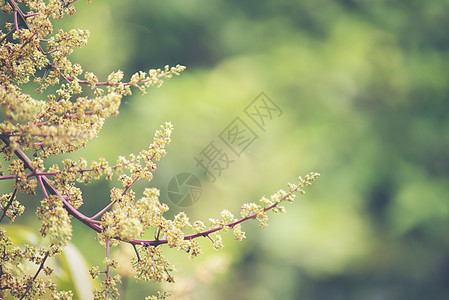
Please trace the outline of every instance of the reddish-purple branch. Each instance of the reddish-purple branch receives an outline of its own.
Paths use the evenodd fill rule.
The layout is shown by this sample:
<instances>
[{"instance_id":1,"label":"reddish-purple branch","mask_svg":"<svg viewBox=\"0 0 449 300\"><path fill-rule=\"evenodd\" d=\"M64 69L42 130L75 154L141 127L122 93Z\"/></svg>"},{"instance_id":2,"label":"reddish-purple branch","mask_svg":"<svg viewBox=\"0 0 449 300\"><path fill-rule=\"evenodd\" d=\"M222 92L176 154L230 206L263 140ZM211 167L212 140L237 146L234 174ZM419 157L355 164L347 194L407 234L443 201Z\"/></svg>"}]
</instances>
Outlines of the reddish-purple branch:
<instances>
[{"instance_id":1,"label":"reddish-purple branch","mask_svg":"<svg viewBox=\"0 0 449 300\"><path fill-rule=\"evenodd\" d=\"M110 202L106 207L105 207L100 211L98 213L91 217L91 220L95 220L96 219L100 216L104 214L107 210L113 206L114 203L115 205L115 201Z\"/></svg>"},{"instance_id":2,"label":"reddish-purple branch","mask_svg":"<svg viewBox=\"0 0 449 300\"><path fill-rule=\"evenodd\" d=\"M106 272L106 284L109 285L110 281L110 271L109 273L110 268L109 261L106 267L105 274ZM108 261L110 257L110 240L108 239L106 239L106 257ZM109 287L107 286L105 293L105 300L109 299L108 298L109 291Z\"/></svg>"},{"instance_id":3,"label":"reddish-purple branch","mask_svg":"<svg viewBox=\"0 0 449 300\"><path fill-rule=\"evenodd\" d=\"M13 8L14 12L14 20L15 30L18 31L19 31L18 20L19 16L27 29L30 29L30 27L26 19L26 17L25 15L17 4L14 0L6 0L11 7ZM46 54L38 43L38 48L41 53Z\"/></svg>"},{"instance_id":4,"label":"reddish-purple branch","mask_svg":"<svg viewBox=\"0 0 449 300\"><path fill-rule=\"evenodd\" d=\"M44 194L46 198L50 198L49 197L46 187L44 185L42 178L42 176L37 176L39 183Z\"/></svg>"},{"instance_id":5,"label":"reddish-purple branch","mask_svg":"<svg viewBox=\"0 0 449 300\"><path fill-rule=\"evenodd\" d=\"M102 228L97 223L93 218L89 218L70 205L65 196L61 195L57 189L49 183L48 179L45 175L37 174L42 181L45 188L49 190L50 193L58 196L62 199L65 209L77 219L97 232L102 232ZM190 240L201 237L207 237L213 233L221 230L225 227L233 228L238 224L251 219L255 219L261 214L257 212L230 223L212 228L205 231L183 237L184 240ZM125 241L133 245L156 246L169 243L167 239L144 240L136 239ZM17 147L15 153L24 163L26 167L36 174L36 170L31 167L31 161L21 149ZM283 201L290 196L296 190L292 190L284 195L278 201L267 207L262 208L264 213L278 206ZM6 143L10 142L7 139L0 137ZM106 207L109 208L111 204ZM94 217L98 217L98 213L97 215ZM119 238L114 238L119 240Z\"/></svg>"},{"instance_id":6,"label":"reddish-purple branch","mask_svg":"<svg viewBox=\"0 0 449 300\"><path fill-rule=\"evenodd\" d=\"M110 203L100 211L91 218L91 220L95 220L96 219L109 209L111 207L115 204L115 201L113 201ZM127 185L121 195L124 196L135 182L141 177L137 176L136 177L131 183ZM150 159L150 161L152 161L155 155L154 153ZM111 168L115 168L118 166L113 166L115 167L111 167Z\"/></svg>"},{"instance_id":7,"label":"reddish-purple branch","mask_svg":"<svg viewBox=\"0 0 449 300\"><path fill-rule=\"evenodd\" d=\"M39 174L39 177L42 179L44 187L49 190L47 191L51 194L59 196L62 200L64 206L70 214L80 221L94 230L98 232L102 231L100 226L91 222L90 218L81 213L70 204L67 200L65 196L61 195L55 187L49 183L49 179L45 176ZM36 171L31 165L31 161L25 153L19 148L15 149L15 153L24 163L26 168L30 169L34 174ZM5 143L9 143L8 139L1 138Z\"/></svg>"},{"instance_id":8,"label":"reddish-purple branch","mask_svg":"<svg viewBox=\"0 0 449 300\"><path fill-rule=\"evenodd\" d=\"M54 176L59 174L63 172L64 171L55 171L53 172L43 172L39 173L33 172L25 175L26 178L37 176L35 177L42 176ZM17 178L21 176L13 174L12 175L8 175L0 176L0 180L16 179ZM86 169L80 169L76 170L76 172L81 173L90 172L94 170L92 168L88 168ZM124 164L123 164L119 166L112 166L109 168L114 169L115 169L119 167L123 167L126 165Z\"/></svg>"},{"instance_id":9,"label":"reddish-purple branch","mask_svg":"<svg viewBox=\"0 0 449 300\"><path fill-rule=\"evenodd\" d=\"M209 237L209 235L215 232L219 231L223 229L223 227L228 227L232 228L241 223L251 219L256 219L259 213L255 213L250 215L249 215L238 220L224 225L225 226L219 226L209 229L205 231L190 235L184 237L183 240L190 240L201 237ZM141 240L135 239L128 243L135 245L156 246L169 243L167 239L159 240L160 239L150 240ZM279 201L267 207L262 208L264 213L276 207L293 193L293 191L291 191L279 199Z\"/></svg>"}]
</instances>

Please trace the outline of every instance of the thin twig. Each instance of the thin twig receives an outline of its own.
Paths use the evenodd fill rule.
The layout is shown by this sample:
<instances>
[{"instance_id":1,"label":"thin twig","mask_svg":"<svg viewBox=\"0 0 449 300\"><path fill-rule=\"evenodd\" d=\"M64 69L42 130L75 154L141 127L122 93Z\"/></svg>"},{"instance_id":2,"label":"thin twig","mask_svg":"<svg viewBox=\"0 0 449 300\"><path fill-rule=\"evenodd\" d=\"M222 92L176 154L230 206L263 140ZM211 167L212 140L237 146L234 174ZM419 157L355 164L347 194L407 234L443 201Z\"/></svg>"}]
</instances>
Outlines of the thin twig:
<instances>
[{"instance_id":1,"label":"thin twig","mask_svg":"<svg viewBox=\"0 0 449 300\"><path fill-rule=\"evenodd\" d=\"M22 22L24 23L25 28L26 28L30 30L31 28L26 19L25 15L17 4L14 0L6 0L7 3L13 8L14 12L14 18L15 30L18 31L19 29L18 21L18 17L20 17ZM39 44L37 46L39 51L42 53L45 53Z\"/></svg>"},{"instance_id":2,"label":"thin twig","mask_svg":"<svg viewBox=\"0 0 449 300\"><path fill-rule=\"evenodd\" d=\"M98 222L89 218L70 205L65 196L61 195L59 191L53 186L49 182L48 178L45 176L41 176L44 184L49 190L50 193L58 196L62 199L65 209L78 220L97 232L102 232L101 226L97 225ZM251 219L256 219L261 213L257 212L230 223L212 228L205 231L183 237L184 240L190 240L201 237L207 237L212 233L219 231L226 227L232 228L241 223ZM156 246L169 243L167 239L144 240L136 239L129 241L124 241L133 245ZM25 167L29 169L33 172L36 170L31 166L31 161L21 149L17 148L14 153L24 162ZM262 208L264 213L276 207L300 188L300 185L296 189L291 190L283 196L275 203L267 207ZM7 138L0 136L0 138L5 144L9 144L9 140ZM113 237L115 239L123 241L119 237Z\"/></svg>"},{"instance_id":3,"label":"thin twig","mask_svg":"<svg viewBox=\"0 0 449 300\"><path fill-rule=\"evenodd\" d=\"M95 220L96 219L103 214L116 203L116 200L114 200L105 207L100 211L92 217L91 216L91 220ZM138 175L133 181L133 182L127 185L125 189L122 193L121 196L123 196L127 193L130 188L140 177Z\"/></svg>"},{"instance_id":4,"label":"thin twig","mask_svg":"<svg viewBox=\"0 0 449 300\"><path fill-rule=\"evenodd\" d=\"M0 223L1 223L6 214L7 211L9 207L12 203L12 202L14 199L17 193L18 189L19 188L15 188L8 202L8 203L4 209L3 213L0 219Z\"/></svg>"},{"instance_id":5,"label":"thin twig","mask_svg":"<svg viewBox=\"0 0 449 300\"><path fill-rule=\"evenodd\" d=\"M44 194L46 198L49 198L49 195L48 195L46 187L44 185L42 178L42 176L37 176L39 183Z\"/></svg>"},{"instance_id":6,"label":"thin twig","mask_svg":"<svg viewBox=\"0 0 449 300\"><path fill-rule=\"evenodd\" d=\"M113 203L114 205L116 201L113 201L109 203L109 204L96 214L89 219L94 220L96 219L109 209L109 208L113 206Z\"/></svg>"},{"instance_id":7,"label":"thin twig","mask_svg":"<svg viewBox=\"0 0 449 300\"><path fill-rule=\"evenodd\" d=\"M196 238L203 237L207 237L213 241L209 234L222 230L225 226L226 227L232 228L241 223L247 221L251 219L255 219L261 214L257 212L256 213L249 215L238 220L230 223L228 223L223 226L219 226L209 229L205 231L190 235L184 236L183 240L192 240ZM133 239L135 240L129 241L129 243L137 245L152 246L156 246L169 243L167 239L143 240ZM278 206L282 202L290 196L300 188L291 190L277 201L271 205L262 209L264 213Z\"/></svg>"},{"instance_id":8,"label":"thin twig","mask_svg":"<svg viewBox=\"0 0 449 300\"><path fill-rule=\"evenodd\" d=\"M0 39L0 43L1 43L8 38L11 34L15 32L16 29L14 28L10 30L5 36Z\"/></svg>"},{"instance_id":9,"label":"thin twig","mask_svg":"<svg viewBox=\"0 0 449 300\"><path fill-rule=\"evenodd\" d=\"M137 249L136 245L132 244L133 247L135 251L137 258L138 262L140 262L141 261L139 253Z\"/></svg>"},{"instance_id":10,"label":"thin twig","mask_svg":"<svg viewBox=\"0 0 449 300\"><path fill-rule=\"evenodd\" d=\"M109 238L107 239L106 240L106 257L108 261L110 256L110 242ZM110 277L109 271L110 265L109 267L109 262L108 263L106 267L106 281L107 285L109 285L109 281ZM108 298L109 290L109 286L108 286L105 291L105 300L109 299Z\"/></svg>"},{"instance_id":11,"label":"thin twig","mask_svg":"<svg viewBox=\"0 0 449 300\"><path fill-rule=\"evenodd\" d=\"M47 251L44 257L43 258L41 263L32 280L28 285L27 288L20 298L21 299L23 299L29 291L32 286L32 282L35 281L40 272L43 268L45 262L48 257L49 257L50 251Z\"/></svg>"}]
</instances>

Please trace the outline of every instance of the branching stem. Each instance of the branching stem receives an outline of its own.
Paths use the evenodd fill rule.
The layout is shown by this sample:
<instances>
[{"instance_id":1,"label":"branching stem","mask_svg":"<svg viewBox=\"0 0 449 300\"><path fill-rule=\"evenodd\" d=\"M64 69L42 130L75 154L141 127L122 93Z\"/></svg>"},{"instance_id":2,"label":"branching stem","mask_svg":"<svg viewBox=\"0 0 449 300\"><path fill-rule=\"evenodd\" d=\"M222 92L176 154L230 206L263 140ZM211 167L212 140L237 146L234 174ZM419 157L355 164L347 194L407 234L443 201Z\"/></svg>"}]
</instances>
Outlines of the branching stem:
<instances>
[{"instance_id":1,"label":"branching stem","mask_svg":"<svg viewBox=\"0 0 449 300\"><path fill-rule=\"evenodd\" d=\"M186 240L192 240L196 238L203 237L207 237L213 241L213 240L209 235L213 233L221 230L225 227L232 228L241 223L247 221L251 219L256 219L261 213L254 213L233 222L228 223L223 226L219 226L209 229L205 231L190 235L185 236L183 239ZM167 239L143 240L135 239L129 242L134 245L155 246L169 243ZM276 207L290 196L301 187L296 188L291 190L283 196L275 203L269 206L262 208L264 213Z\"/></svg>"},{"instance_id":2,"label":"branching stem","mask_svg":"<svg viewBox=\"0 0 449 300\"><path fill-rule=\"evenodd\" d=\"M106 207L98 214L91 218L89 218L70 205L65 196L62 196L56 188L50 184L48 179L46 176L39 174L39 178L41 178L44 184L44 186L48 188L50 193L61 197L65 208L72 215L77 219L97 232L102 232L102 228L98 225L98 221L94 220L112 206L113 202ZM190 240L201 237L207 237L212 233L222 230L224 226L232 228L241 223L251 219L255 219L261 214L257 212L241 218L236 221L228 223L223 226L218 226L205 231L190 235L184 237L184 240ZM125 241L133 245L156 246L169 243L167 239L160 239L156 238L155 240L146 240L134 239L130 241ZM278 200L278 201L269 206L263 208L263 213L264 213L276 207L300 188L299 186L294 189L292 189ZM36 172L31 166L31 161L21 149L17 147L15 153L24 163L26 167L34 173ZM10 142L6 139L0 137L6 144Z\"/></svg>"}]
</instances>

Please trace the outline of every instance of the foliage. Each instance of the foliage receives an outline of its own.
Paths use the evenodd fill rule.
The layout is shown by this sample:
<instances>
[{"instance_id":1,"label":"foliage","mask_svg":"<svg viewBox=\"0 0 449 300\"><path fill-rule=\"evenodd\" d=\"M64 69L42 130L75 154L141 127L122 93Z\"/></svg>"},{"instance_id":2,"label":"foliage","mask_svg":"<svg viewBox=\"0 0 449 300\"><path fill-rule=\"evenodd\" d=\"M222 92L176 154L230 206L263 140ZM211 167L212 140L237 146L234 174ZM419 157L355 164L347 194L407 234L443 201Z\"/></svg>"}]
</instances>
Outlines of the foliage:
<instances>
[{"instance_id":1,"label":"foliage","mask_svg":"<svg viewBox=\"0 0 449 300\"><path fill-rule=\"evenodd\" d=\"M264 197L257 203L242 204L239 218L225 209L218 219L210 219L208 226L201 221L192 222L183 211L170 220L163 215L169 209L168 205L159 201L159 190L148 187L139 198L131 187L140 179L150 182L157 168L156 162L166 155L166 146L170 143L173 126L168 122L156 131L152 144L137 154L119 158L112 166L103 157L89 164L86 159L63 159L61 164L45 165L50 157L79 150L97 136L107 118L117 115L123 97L131 95L134 88L145 94L147 88L163 85L164 80L180 74L186 67L179 65L135 73L127 82L122 71L112 72L104 82L91 72L84 71L82 66L68 59L74 49L86 45L90 33L86 30L73 29L67 32L59 28L54 34L53 21L75 13L75 1L6 0L1 7L4 13L11 16L10 21L4 23L0 38L0 103L4 116L0 128L0 138L5 164L0 180L11 180L15 182L11 193L3 195L0 200L1 215L0 222L9 219L12 224L25 210L24 204L17 200L17 193L34 194L40 189L44 197L36 211L41 224L40 234L48 246L37 247L15 244L4 227L0 228L2 258L0 267L1 285L0 289L1 297L9 295L22 299L50 296L54 299L71 299L73 292L59 291L51 279L41 279L41 274L50 275L54 270L46 264L48 259L59 254L72 237L71 219L75 218L97 233L97 241L107 249L103 268L96 266L89 271L92 277L103 277L102 286L94 292L95 300L119 296L117 285L121 282L120 274L112 275L112 269L118 269L118 262L110 256L110 248L122 244L130 244L136 253L130 263L136 272L136 280L174 282L173 267L165 257L163 245L175 248L193 258L203 253L197 238L207 237L216 251L223 247L221 232L232 231L236 241L246 238L240 224L253 218L264 228L267 224L267 211L285 213L281 202L293 202L295 192L305 193L303 189L318 177L317 172L298 178L298 184L289 184L288 192L281 190L268 199ZM110 203L90 218L79 211L84 199L79 184L87 184L102 177L111 180L116 177L123 187L110 190ZM37 265L37 271L31 276L21 268L27 261ZM143 239L145 232L154 232L154 240ZM35 85L35 92L27 94L23 88Z\"/></svg>"}]
</instances>

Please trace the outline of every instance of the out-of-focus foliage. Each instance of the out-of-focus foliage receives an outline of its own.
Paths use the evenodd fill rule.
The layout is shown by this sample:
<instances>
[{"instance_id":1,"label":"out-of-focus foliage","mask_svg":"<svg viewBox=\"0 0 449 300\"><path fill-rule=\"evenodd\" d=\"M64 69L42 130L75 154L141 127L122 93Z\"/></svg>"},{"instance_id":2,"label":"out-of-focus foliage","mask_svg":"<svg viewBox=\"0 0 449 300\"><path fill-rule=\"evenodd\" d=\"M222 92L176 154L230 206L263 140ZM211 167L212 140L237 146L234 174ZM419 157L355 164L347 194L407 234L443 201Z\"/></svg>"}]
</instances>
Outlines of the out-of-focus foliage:
<instances>
[{"instance_id":1,"label":"out-of-focus foliage","mask_svg":"<svg viewBox=\"0 0 449 300\"><path fill-rule=\"evenodd\" d=\"M92 282L89 276L85 276L88 274L88 267L85 258L80 252L75 245L68 243L63 249L62 255L57 256L49 260L48 265L55 269L54 275L44 277L57 281L60 287L72 290L75 298L80 299L92 299ZM12 242L16 244L25 244L29 246L42 247L43 242L40 236L37 235L35 229L31 227L16 225L7 225L3 228L13 237ZM29 273L33 272L36 268L34 264L30 262L27 262L16 268L18 272L24 272Z\"/></svg>"},{"instance_id":2,"label":"out-of-focus foliage","mask_svg":"<svg viewBox=\"0 0 449 300\"><path fill-rule=\"evenodd\" d=\"M193 159L212 141L219 141L218 136L235 117L244 117L244 108L263 90L284 112L257 133L260 137L214 182L202 176L203 193L198 203L186 210L194 217L203 218L227 208L237 211L241 202L267 195L299 174L313 170L322 173L320 183L302 200L287 208L287 217L272 216L270 226L260 232L247 224L246 229L254 237L236 245L228 242L224 250L229 252L230 269L211 282L201 279L211 274L195 273L193 264L173 253L173 261L184 280L174 285L174 290L191 292L195 299L446 299L449 292L449 74L449 1L295 0L248 1L226 0L136 0L132 1L96 0L92 6L78 6L78 13L61 26L89 29L92 33L89 44L75 54L80 63L99 73L120 68L130 75L138 70L179 63L189 67L184 75L161 90L153 90L147 96L129 98L117 120L109 120L99 138L91 142L84 155L94 160L100 154L112 160L122 153L135 152L147 145L156 125L171 120L175 126L173 142L154 182L161 189L162 199L169 202L166 192L168 181L179 172L203 173ZM101 182L85 196L95 200L107 195L107 183ZM126 288L129 299L136 297L147 287L131 284ZM84 237L74 236L75 241L87 241ZM203 261L214 269L216 262Z\"/></svg>"}]
</instances>

